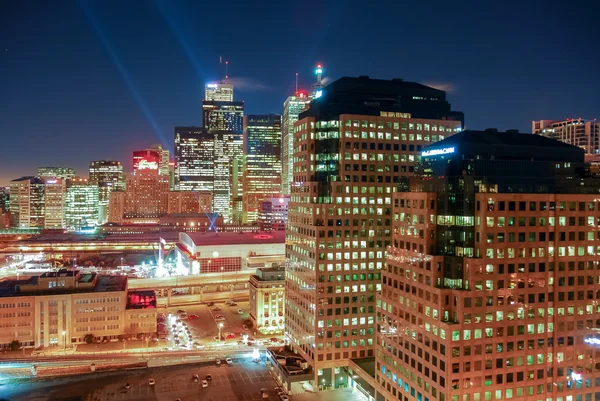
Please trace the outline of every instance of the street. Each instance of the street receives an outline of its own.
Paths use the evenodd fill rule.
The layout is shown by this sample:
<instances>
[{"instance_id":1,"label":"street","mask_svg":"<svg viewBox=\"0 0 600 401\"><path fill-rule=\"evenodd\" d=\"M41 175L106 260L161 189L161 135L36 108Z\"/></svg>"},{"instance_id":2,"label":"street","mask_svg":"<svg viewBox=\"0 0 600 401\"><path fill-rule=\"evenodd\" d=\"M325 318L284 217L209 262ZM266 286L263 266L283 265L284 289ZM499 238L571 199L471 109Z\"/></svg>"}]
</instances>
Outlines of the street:
<instances>
[{"instance_id":1,"label":"street","mask_svg":"<svg viewBox=\"0 0 600 401\"><path fill-rule=\"evenodd\" d=\"M234 366L228 366L224 361L219 367L212 361L194 365L163 367L140 370L117 372L74 378L47 380L36 379L18 384L0 383L0 395L11 401L55 401L73 399L85 400L88 395L93 395L89 399L95 401L129 401L174 400L179 397L183 401L261 401L260 388L269 389L270 400L278 400L273 390L276 385L263 363L257 363L246 358L234 360ZM193 383L192 374L198 374L202 381L208 373L213 377L207 388L202 388L201 382ZM150 386L147 381L153 377L156 382L155 386ZM126 391L124 386L128 381L132 387Z\"/></svg>"}]
</instances>

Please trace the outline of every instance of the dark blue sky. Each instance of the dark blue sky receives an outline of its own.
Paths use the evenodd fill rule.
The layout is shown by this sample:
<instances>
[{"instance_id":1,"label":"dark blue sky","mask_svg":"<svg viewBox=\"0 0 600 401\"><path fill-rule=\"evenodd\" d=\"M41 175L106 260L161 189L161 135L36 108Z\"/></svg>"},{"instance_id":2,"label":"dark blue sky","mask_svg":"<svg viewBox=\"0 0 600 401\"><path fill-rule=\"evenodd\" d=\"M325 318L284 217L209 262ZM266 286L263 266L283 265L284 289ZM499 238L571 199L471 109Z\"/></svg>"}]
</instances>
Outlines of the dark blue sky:
<instances>
[{"instance_id":1,"label":"dark blue sky","mask_svg":"<svg viewBox=\"0 0 600 401\"><path fill-rule=\"evenodd\" d=\"M363 75L380 78L396 77L449 88L448 97L454 109L464 111L467 128L516 128L529 133L532 119L573 117L600 118L599 29L596 18L600 7L589 1L510 1L494 2L468 1L299 1L161 1L139 0L57 1L0 0L0 185L21 175L34 174L38 165L72 166L84 176L90 160L119 159L130 169L132 150L160 142L172 147L174 125L201 125L201 103L204 82L218 78L218 61L220 54L230 62L229 74L237 83L236 99L245 101L247 113L281 112L284 99L293 91L295 73L299 71L301 84L308 86L313 80L313 65L322 61L327 79Z\"/></svg>"}]
</instances>

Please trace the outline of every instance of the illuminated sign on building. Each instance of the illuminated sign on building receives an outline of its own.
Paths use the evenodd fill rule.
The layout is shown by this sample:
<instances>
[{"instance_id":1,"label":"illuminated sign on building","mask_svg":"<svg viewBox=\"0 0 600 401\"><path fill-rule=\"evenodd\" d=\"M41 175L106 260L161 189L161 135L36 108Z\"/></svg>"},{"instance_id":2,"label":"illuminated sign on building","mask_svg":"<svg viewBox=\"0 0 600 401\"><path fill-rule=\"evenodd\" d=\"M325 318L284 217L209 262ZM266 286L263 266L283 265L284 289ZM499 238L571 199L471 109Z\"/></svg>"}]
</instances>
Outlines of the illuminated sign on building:
<instances>
[{"instance_id":1,"label":"illuminated sign on building","mask_svg":"<svg viewBox=\"0 0 600 401\"><path fill-rule=\"evenodd\" d=\"M321 97L323 93L323 91L321 90L317 90L315 93L315 99Z\"/></svg>"},{"instance_id":2,"label":"illuminated sign on building","mask_svg":"<svg viewBox=\"0 0 600 401\"><path fill-rule=\"evenodd\" d=\"M455 152L455 147L449 147L447 148L435 149L421 152L423 157L430 156L435 156L439 155L450 154Z\"/></svg>"},{"instance_id":3,"label":"illuminated sign on building","mask_svg":"<svg viewBox=\"0 0 600 401\"><path fill-rule=\"evenodd\" d=\"M57 182L57 180L48 180L47 179L46 184L56 184Z\"/></svg>"},{"instance_id":4,"label":"illuminated sign on building","mask_svg":"<svg viewBox=\"0 0 600 401\"><path fill-rule=\"evenodd\" d=\"M158 163L154 161L150 161L143 159L142 158L139 162L138 169L142 170L143 169L148 169L157 170L158 168Z\"/></svg>"},{"instance_id":5,"label":"illuminated sign on building","mask_svg":"<svg viewBox=\"0 0 600 401\"><path fill-rule=\"evenodd\" d=\"M592 337L588 337L590 338L585 338L584 341L587 344L596 346L600 346L600 339L598 338Z\"/></svg>"},{"instance_id":6,"label":"illuminated sign on building","mask_svg":"<svg viewBox=\"0 0 600 401\"><path fill-rule=\"evenodd\" d=\"M206 86L209 88L217 88L217 84L207 84Z\"/></svg>"}]
</instances>

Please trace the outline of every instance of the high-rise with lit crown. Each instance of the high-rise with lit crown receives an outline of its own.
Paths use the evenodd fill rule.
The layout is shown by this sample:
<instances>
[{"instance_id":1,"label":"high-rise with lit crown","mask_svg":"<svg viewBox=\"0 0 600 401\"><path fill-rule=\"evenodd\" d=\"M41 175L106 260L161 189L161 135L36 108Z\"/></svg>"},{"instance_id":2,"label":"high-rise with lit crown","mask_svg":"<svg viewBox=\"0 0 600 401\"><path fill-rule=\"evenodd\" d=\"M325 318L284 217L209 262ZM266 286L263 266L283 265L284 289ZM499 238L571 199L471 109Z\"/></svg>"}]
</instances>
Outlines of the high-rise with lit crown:
<instances>
[{"instance_id":1,"label":"high-rise with lit crown","mask_svg":"<svg viewBox=\"0 0 600 401\"><path fill-rule=\"evenodd\" d=\"M209 83L205 85L205 95L204 99L207 101L220 101L233 102L234 98L234 94L233 85L224 83Z\"/></svg>"},{"instance_id":2,"label":"high-rise with lit crown","mask_svg":"<svg viewBox=\"0 0 600 401\"><path fill-rule=\"evenodd\" d=\"M375 370L376 399L412 401L511 400L597 400L600 380L598 337L600 326L599 288L600 178L592 176L584 163L584 150L564 143L534 135L489 131L465 131L423 149L422 158L414 177L404 177L393 197L393 233L380 293L377 297L377 332Z\"/></svg>"},{"instance_id":3,"label":"high-rise with lit crown","mask_svg":"<svg viewBox=\"0 0 600 401\"><path fill-rule=\"evenodd\" d=\"M294 175L286 235L286 337L292 348L314 368L313 386L324 390L347 385L347 377L341 369L348 366L349 358L374 356L376 294L381 288L381 274L386 258L386 251L392 240L392 198L401 177L413 174L415 163L420 161L422 147L461 131L463 114L451 111L445 92L416 83L399 80L377 80L366 77L352 78L344 77L321 89L294 127Z\"/></svg>"},{"instance_id":4,"label":"high-rise with lit crown","mask_svg":"<svg viewBox=\"0 0 600 401\"><path fill-rule=\"evenodd\" d=\"M282 166L281 159L281 115L271 114L267 115L249 115L244 118L244 164L245 168L244 177L243 205L245 223L253 223L257 221L261 203L263 199L280 195Z\"/></svg>"}]
</instances>

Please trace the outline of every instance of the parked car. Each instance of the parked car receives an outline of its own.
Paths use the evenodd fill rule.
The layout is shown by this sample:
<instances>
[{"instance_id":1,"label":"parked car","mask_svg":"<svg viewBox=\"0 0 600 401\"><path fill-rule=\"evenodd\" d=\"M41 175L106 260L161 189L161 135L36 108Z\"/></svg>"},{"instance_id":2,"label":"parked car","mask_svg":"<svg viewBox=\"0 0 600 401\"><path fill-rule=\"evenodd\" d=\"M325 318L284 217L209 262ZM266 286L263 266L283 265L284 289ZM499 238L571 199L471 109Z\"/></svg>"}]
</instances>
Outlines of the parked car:
<instances>
[{"instance_id":1,"label":"parked car","mask_svg":"<svg viewBox=\"0 0 600 401\"><path fill-rule=\"evenodd\" d=\"M131 387L130 383L126 383L124 387L126 390L129 390Z\"/></svg>"},{"instance_id":2,"label":"parked car","mask_svg":"<svg viewBox=\"0 0 600 401\"><path fill-rule=\"evenodd\" d=\"M266 399L270 398L269 397L268 392L266 388L261 388L260 392L261 396L261 398Z\"/></svg>"},{"instance_id":3,"label":"parked car","mask_svg":"<svg viewBox=\"0 0 600 401\"><path fill-rule=\"evenodd\" d=\"M203 388L207 388L208 386L208 382L207 380L203 380L202 382L202 386Z\"/></svg>"},{"instance_id":4,"label":"parked car","mask_svg":"<svg viewBox=\"0 0 600 401\"><path fill-rule=\"evenodd\" d=\"M244 313L242 309L238 309L237 311L239 315L243 315L243 313Z\"/></svg>"},{"instance_id":5,"label":"parked car","mask_svg":"<svg viewBox=\"0 0 600 401\"><path fill-rule=\"evenodd\" d=\"M188 319L197 319L199 318L198 315L192 314L190 315L189 315Z\"/></svg>"},{"instance_id":6,"label":"parked car","mask_svg":"<svg viewBox=\"0 0 600 401\"><path fill-rule=\"evenodd\" d=\"M233 365L233 362L231 358L226 358L225 360L228 365L231 366Z\"/></svg>"},{"instance_id":7,"label":"parked car","mask_svg":"<svg viewBox=\"0 0 600 401\"><path fill-rule=\"evenodd\" d=\"M154 378L150 378L148 382L149 386L154 386L155 384L156 383Z\"/></svg>"},{"instance_id":8,"label":"parked car","mask_svg":"<svg viewBox=\"0 0 600 401\"><path fill-rule=\"evenodd\" d=\"M210 307L214 305L214 302L210 301L207 303L208 304L206 305Z\"/></svg>"},{"instance_id":9,"label":"parked car","mask_svg":"<svg viewBox=\"0 0 600 401\"><path fill-rule=\"evenodd\" d=\"M218 366L221 365L221 360L220 358L216 358L215 360L215 364Z\"/></svg>"},{"instance_id":10,"label":"parked car","mask_svg":"<svg viewBox=\"0 0 600 401\"><path fill-rule=\"evenodd\" d=\"M177 310L177 314L181 314L186 313L186 311L182 309L178 309L180 310Z\"/></svg>"},{"instance_id":11,"label":"parked car","mask_svg":"<svg viewBox=\"0 0 600 401\"><path fill-rule=\"evenodd\" d=\"M289 397L288 396L284 394L280 394L279 397L281 401L289 401Z\"/></svg>"},{"instance_id":12,"label":"parked car","mask_svg":"<svg viewBox=\"0 0 600 401\"><path fill-rule=\"evenodd\" d=\"M277 387L273 387L275 388L273 389L275 393L279 396L279 395L284 394L284 392L282 388L283 387L275 386Z\"/></svg>"},{"instance_id":13,"label":"parked car","mask_svg":"<svg viewBox=\"0 0 600 401\"><path fill-rule=\"evenodd\" d=\"M206 380L211 381L213 380L213 378L211 374L207 374L205 377Z\"/></svg>"},{"instance_id":14,"label":"parked car","mask_svg":"<svg viewBox=\"0 0 600 401\"><path fill-rule=\"evenodd\" d=\"M218 307L213 308L213 311L218 312L216 311L221 311L222 309L221 308L217 306Z\"/></svg>"},{"instance_id":15,"label":"parked car","mask_svg":"<svg viewBox=\"0 0 600 401\"><path fill-rule=\"evenodd\" d=\"M242 326L242 327L244 331L248 331L250 329L245 325Z\"/></svg>"},{"instance_id":16,"label":"parked car","mask_svg":"<svg viewBox=\"0 0 600 401\"><path fill-rule=\"evenodd\" d=\"M199 381L199 377L198 374L194 374L192 377L192 381L195 383Z\"/></svg>"},{"instance_id":17,"label":"parked car","mask_svg":"<svg viewBox=\"0 0 600 401\"><path fill-rule=\"evenodd\" d=\"M180 319L185 320L183 319L188 319L188 315L185 313L183 313L179 315Z\"/></svg>"}]
</instances>

